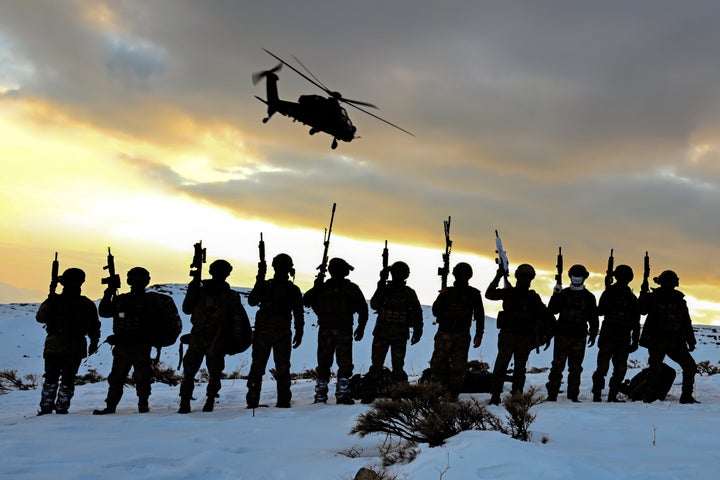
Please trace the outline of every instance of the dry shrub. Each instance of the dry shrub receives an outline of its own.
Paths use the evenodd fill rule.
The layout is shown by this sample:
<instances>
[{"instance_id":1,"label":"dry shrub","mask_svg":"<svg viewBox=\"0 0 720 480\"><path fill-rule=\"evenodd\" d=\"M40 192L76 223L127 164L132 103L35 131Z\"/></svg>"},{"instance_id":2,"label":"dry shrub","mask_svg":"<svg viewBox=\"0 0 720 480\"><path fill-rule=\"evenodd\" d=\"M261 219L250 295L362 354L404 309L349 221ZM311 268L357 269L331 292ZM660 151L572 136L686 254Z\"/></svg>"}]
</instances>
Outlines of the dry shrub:
<instances>
[{"instance_id":1,"label":"dry shrub","mask_svg":"<svg viewBox=\"0 0 720 480\"><path fill-rule=\"evenodd\" d=\"M0 391L5 392L12 390L27 390L34 389L37 385L37 375L29 374L21 378L17 375L17 370L2 370L0 373Z\"/></svg>"},{"instance_id":2,"label":"dry shrub","mask_svg":"<svg viewBox=\"0 0 720 480\"><path fill-rule=\"evenodd\" d=\"M530 413L530 409L545 400L536 387L532 386L525 392L519 392L506 396L503 400L503 404L507 412L507 416L510 434L514 438L523 441L529 441L531 437L529 427L534 422L536 415Z\"/></svg>"}]
</instances>

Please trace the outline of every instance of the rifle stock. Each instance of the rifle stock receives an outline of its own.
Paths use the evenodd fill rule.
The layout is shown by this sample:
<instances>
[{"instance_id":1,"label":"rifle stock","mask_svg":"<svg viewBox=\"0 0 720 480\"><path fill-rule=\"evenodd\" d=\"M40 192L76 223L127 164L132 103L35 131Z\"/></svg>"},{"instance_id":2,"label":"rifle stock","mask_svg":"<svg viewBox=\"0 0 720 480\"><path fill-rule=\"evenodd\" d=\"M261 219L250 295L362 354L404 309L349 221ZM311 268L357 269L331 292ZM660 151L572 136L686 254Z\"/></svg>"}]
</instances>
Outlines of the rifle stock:
<instances>
[{"instance_id":1,"label":"rifle stock","mask_svg":"<svg viewBox=\"0 0 720 480\"><path fill-rule=\"evenodd\" d=\"M206 248L202 248L202 240L198 241L200 242L194 244L194 252L192 262L190 265L191 271L190 269L189 275L196 281L201 281L202 277L202 264L206 262Z\"/></svg>"}]
</instances>

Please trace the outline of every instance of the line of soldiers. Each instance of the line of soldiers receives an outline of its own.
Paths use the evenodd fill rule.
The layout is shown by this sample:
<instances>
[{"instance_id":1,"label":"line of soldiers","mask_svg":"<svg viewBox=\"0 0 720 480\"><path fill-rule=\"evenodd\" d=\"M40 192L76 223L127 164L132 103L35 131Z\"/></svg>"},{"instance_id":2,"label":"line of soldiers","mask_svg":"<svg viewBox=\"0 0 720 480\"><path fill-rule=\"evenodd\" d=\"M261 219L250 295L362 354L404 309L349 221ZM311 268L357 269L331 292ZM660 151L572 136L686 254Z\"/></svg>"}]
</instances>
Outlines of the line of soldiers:
<instances>
[{"instance_id":1,"label":"line of soldiers","mask_svg":"<svg viewBox=\"0 0 720 480\"><path fill-rule=\"evenodd\" d=\"M598 301L583 285L589 274L582 264L569 269L570 286L554 292L547 306L530 286L536 272L532 266L524 263L515 270L515 286L498 287L505 273L501 268L486 290L485 299L503 302L498 318L498 352L494 367L490 404L499 404L509 361L514 360L511 394L524 389L526 364L532 349L548 348L554 339L553 359L547 383L547 400L556 402L566 364L568 369L567 398L579 402L580 378L586 346L593 346L599 332L597 366L593 376L593 401L600 401L611 361L613 365L607 401L615 402L627 368L628 355L642 345L649 350L650 385L657 381L657 371L666 356L681 365L683 372L681 403L697 403L692 392L697 367L690 353L697 344L677 275L668 269L654 279L659 287L635 297L629 286L634 274L628 265L618 265L612 273L615 282L607 287ZM253 331L239 295L226 281L233 268L227 260L216 260L209 267L211 279L192 278L182 305L183 312L191 316L192 331L181 340L187 344L178 413L190 413L196 374L204 359L209 375L204 412L212 411L220 389L225 357L246 350L252 338L252 361L248 377L246 401L248 408L259 407L262 380L271 352L274 358L278 408L291 407L290 357L292 349L301 346L304 330L304 306L311 307L319 319L315 403L327 403L331 368L334 360L338 367L335 395L336 404L354 404L349 382L353 374L352 343L363 339L369 310L361 289L347 278L353 267L341 257L328 262L329 279L319 276L304 296L290 278L295 276L292 258L283 252L272 259L273 277L267 280L261 267L247 303L258 307ZM151 348L166 345L158 318L180 318L162 295L145 291L151 277L147 270L137 266L127 272L128 293L118 294L119 280L110 282L99 306L99 316L113 319L113 333L106 341L114 347L105 408L93 411L98 415L113 414L121 398L126 377L132 368L140 413L148 412L152 379ZM74 390L74 380L83 358L97 351L101 325L94 303L80 293L86 273L71 267L56 279L64 287L59 295L53 291L41 305L35 318L46 326L47 334L44 351L45 370L39 414L67 413ZM468 284L474 272L469 264L462 262L453 267L454 285L443 288L431 307L438 324L430 366L431 380L444 385L449 399L458 399L467 367L470 344L477 349L482 343L485 317L481 292ZM405 262L398 261L384 269L369 305L377 312L368 377L369 384L383 374L386 357L390 353L392 382L406 382L404 363L408 340L412 346L420 341L423 331L423 312L415 291L406 284L411 270ZM640 315L648 315L640 336ZM362 401L371 401L378 392L370 392ZM601 330L598 317L604 316ZM471 338L473 320L476 328Z\"/></svg>"}]
</instances>

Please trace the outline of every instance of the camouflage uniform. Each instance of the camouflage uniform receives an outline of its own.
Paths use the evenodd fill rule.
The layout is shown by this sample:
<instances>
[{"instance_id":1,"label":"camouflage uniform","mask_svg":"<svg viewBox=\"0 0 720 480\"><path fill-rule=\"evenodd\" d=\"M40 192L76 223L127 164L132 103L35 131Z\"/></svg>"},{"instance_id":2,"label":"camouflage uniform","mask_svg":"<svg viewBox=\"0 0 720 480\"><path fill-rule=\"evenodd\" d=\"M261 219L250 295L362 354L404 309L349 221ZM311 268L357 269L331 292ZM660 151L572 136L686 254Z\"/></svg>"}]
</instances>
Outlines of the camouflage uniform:
<instances>
[{"instance_id":1,"label":"camouflage uniform","mask_svg":"<svg viewBox=\"0 0 720 480\"><path fill-rule=\"evenodd\" d=\"M206 391L207 401L205 411L212 410L212 405L221 387L221 380L230 341L241 336L240 328L249 321L238 293L232 290L227 282L213 279L190 283L182 307L184 313L191 315L192 327L188 349L183 359L183 378L180 388L181 401L189 404L195 385L194 378L205 358L209 379Z\"/></svg>"},{"instance_id":2,"label":"camouflage uniform","mask_svg":"<svg viewBox=\"0 0 720 480\"><path fill-rule=\"evenodd\" d=\"M598 314L604 316L598 340L597 368L592 377L594 400L599 402L601 393L605 386L605 377L608 372L611 360L613 365L613 372L610 379L608 401L617 401L616 396L627 372L627 362L629 354L637 349L640 330L640 315L637 297L633 293L628 285L615 283L607 288L600 297L598 305Z\"/></svg>"},{"instance_id":3,"label":"camouflage uniform","mask_svg":"<svg viewBox=\"0 0 720 480\"><path fill-rule=\"evenodd\" d=\"M391 359L392 371L395 381L407 381L407 375L404 370L404 366L407 342L410 337L410 328L413 328L413 344L420 340L423 329L423 317L420 303L414 290L406 285L404 281L391 281L386 284L381 282L371 299L370 305L377 313L376 324L372 332L373 336L370 373L379 374L382 369L389 349L391 353Z\"/></svg>"},{"instance_id":4,"label":"camouflage uniform","mask_svg":"<svg viewBox=\"0 0 720 480\"><path fill-rule=\"evenodd\" d=\"M491 391L491 402L495 404L499 403L506 375L510 361L514 360L511 393L523 392L526 378L526 366L531 350L537 346L548 341L550 336L548 322L550 317L546 307L537 293L533 290L510 286L502 289L497 288L500 277L496 277L487 288L485 298L489 300L502 300L502 310L499 312L497 322L499 330L498 339L498 352L493 369L493 377Z\"/></svg>"},{"instance_id":5,"label":"camouflage uniform","mask_svg":"<svg viewBox=\"0 0 720 480\"><path fill-rule=\"evenodd\" d=\"M132 368L140 412L148 411L148 400L151 393L151 384L153 380L153 370L151 362L151 350L153 343L151 333L155 330L154 323L163 315L162 306L157 297L142 290L138 290L118 295L107 291L99 304L99 315L104 318L113 318L113 335L106 340L114 346L112 367L108 379L108 391L106 399L107 408L97 413L113 413L123 394L123 387L130 371Z\"/></svg>"},{"instance_id":6,"label":"camouflage uniform","mask_svg":"<svg viewBox=\"0 0 720 480\"><path fill-rule=\"evenodd\" d=\"M363 332L368 319L368 307L364 295L358 286L346 278L331 278L323 283L310 289L304 296L304 305L312 308L317 316L319 325L317 355L318 364L316 370L318 380L316 388L316 402L326 401L328 385L333 358L336 357L338 367L336 397L339 403L348 403L352 400L349 388L349 380L353 373L353 359L352 350L354 314L358 314L358 331Z\"/></svg>"},{"instance_id":7,"label":"camouflage uniform","mask_svg":"<svg viewBox=\"0 0 720 480\"><path fill-rule=\"evenodd\" d=\"M556 325L552 365L546 386L549 400L556 399L559 391L566 363L568 367L568 381L567 396L570 400L578 401L582 368L588 332L590 336L590 344L593 344L598 332L599 323L597 306L595 296L584 287L580 289L566 288L552 296L548 304L548 309L552 315L560 313Z\"/></svg>"},{"instance_id":8,"label":"camouflage uniform","mask_svg":"<svg viewBox=\"0 0 720 480\"><path fill-rule=\"evenodd\" d=\"M89 298L80 295L80 290L70 293L66 287L62 294L53 294L41 304L36 316L37 321L44 324L47 332L43 355L45 367L44 380L39 413L51 413L54 409L58 413L67 413L74 393L75 377L83 358L87 356L88 349L85 337L89 337L92 350L96 349L100 335L100 323L95 305Z\"/></svg>"},{"instance_id":9,"label":"camouflage uniform","mask_svg":"<svg viewBox=\"0 0 720 480\"><path fill-rule=\"evenodd\" d=\"M301 340L304 329L304 314L301 290L294 284L285 278L274 278L269 280L258 280L248 297L249 306L260 306L256 314L252 350L252 360L247 385L247 403L249 407L256 407L259 401L263 377L267 363L272 351L276 370L275 377L277 384L277 406L289 406L291 399L290 361L292 344L291 317L294 318L295 338Z\"/></svg>"},{"instance_id":10,"label":"camouflage uniform","mask_svg":"<svg viewBox=\"0 0 720 480\"><path fill-rule=\"evenodd\" d=\"M641 293L639 301L641 313L647 315L639 341L640 345L648 349L649 356L648 361L649 372L648 377L648 391L655 391L655 385L658 381L659 370L666 355L681 366L683 374L681 403L697 403L693 397L694 379L697 369L697 365L690 353L694 349L697 342L695 337L691 319L683 293L670 287L662 286L647 293Z\"/></svg>"},{"instance_id":11,"label":"camouflage uniform","mask_svg":"<svg viewBox=\"0 0 720 480\"><path fill-rule=\"evenodd\" d=\"M476 322L475 333L476 344L479 345L484 331L484 310L481 291L466 284L460 284L456 281L454 286L447 288L439 294L432 306L433 315L437 318L438 330L434 339L434 350L430 361L431 375L431 381L445 385L451 397L456 398L461 391L467 367L468 354L471 341L470 331L473 318Z\"/></svg>"}]
</instances>

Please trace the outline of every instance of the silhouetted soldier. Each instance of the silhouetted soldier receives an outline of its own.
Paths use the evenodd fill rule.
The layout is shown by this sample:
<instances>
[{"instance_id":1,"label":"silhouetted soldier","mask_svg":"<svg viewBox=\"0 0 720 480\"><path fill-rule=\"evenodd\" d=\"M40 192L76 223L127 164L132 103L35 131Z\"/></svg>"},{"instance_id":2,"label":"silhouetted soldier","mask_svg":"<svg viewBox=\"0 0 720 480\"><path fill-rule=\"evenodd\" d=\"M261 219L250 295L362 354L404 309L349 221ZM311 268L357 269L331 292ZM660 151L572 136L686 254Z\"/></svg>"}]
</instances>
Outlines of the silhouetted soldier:
<instances>
[{"instance_id":1,"label":"silhouetted soldier","mask_svg":"<svg viewBox=\"0 0 720 480\"><path fill-rule=\"evenodd\" d=\"M39 415L55 412L59 414L67 414L75 387L75 378L83 358L97 350L100 333L100 323L95 305L91 300L81 294L81 286L85 280L85 272L77 268L69 268L57 279L63 287L62 294L52 293L40 306L36 316L37 321L44 324L47 332L43 354L45 370L41 398ZM86 342L86 335L90 340L89 348Z\"/></svg>"},{"instance_id":2,"label":"silhouetted soldier","mask_svg":"<svg viewBox=\"0 0 720 480\"><path fill-rule=\"evenodd\" d=\"M328 386L333 359L336 356L338 366L336 390L336 403L341 404L354 404L349 386L349 382L353 372L352 343L354 337L356 341L362 340L368 317L368 308L366 299L358 286L346 278L354 268L341 258L334 258L329 261L328 268L330 278L324 282L316 280L316 284L304 296L304 305L312 308L318 317L317 380L315 391L315 403L327 402ZM358 314L358 326L353 335L354 314Z\"/></svg>"},{"instance_id":3,"label":"silhouetted soldier","mask_svg":"<svg viewBox=\"0 0 720 480\"><path fill-rule=\"evenodd\" d=\"M111 371L108 377L108 390L105 409L92 411L96 415L114 414L123 394L123 388L128 374L133 368L133 377L138 398L138 411L143 414L149 411L149 399L153 374L151 362L152 334L155 328L155 324L162 315L162 307L155 296L147 294L145 290L150 280L150 273L144 267L134 267L127 272L127 283L130 287L130 293L117 294L117 289L110 285L105 291L99 305L99 315L104 318L113 318L113 334L106 341L113 346L113 361Z\"/></svg>"},{"instance_id":4,"label":"silhouetted soldier","mask_svg":"<svg viewBox=\"0 0 720 480\"><path fill-rule=\"evenodd\" d=\"M559 314L555 329L553 360L547 383L548 401L556 401L566 363L568 367L568 379L567 398L574 402L579 402L579 392L581 380L582 364L585 353L586 341L588 346L593 346L599 329L599 323L597 305L595 296L585 288L584 282L589 277L589 273L583 265L573 265L568 271L570 286L553 294L548 304L548 308L551 314Z\"/></svg>"},{"instance_id":5,"label":"silhouetted soldier","mask_svg":"<svg viewBox=\"0 0 720 480\"><path fill-rule=\"evenodd\" d=\"M188 286L187 293L182 305L183 313L191 315L192 327L188 349L183 360L183 378L180 388L180 407L177 413L188 413L192 410L190 404L195 383L194 378L205 358L209 379L206 391L207 396L203 412L213 412L215 400L221 387L222 374L225 367L225 356L230 350L232 340L242 337L244 325L250 324L238 293L232 290L226 280L232 270L231 263L221 259L213 262L208 269L212 278L208 280L193 279Z\"/></svg>"},{"instance_id":6,"label":"silhouetted soldier","mask_svg":"<svg viewBox=\"0 0 720 480\"><path fill-rule=\"evenodd\" d=\"M683 373L681 403L700 403L693 397L694 379L698 367L690 354L695 348L697 342L693 330L692 323L683 293L676 289L679 285L679 278L674 271L666 270L652 280L660 286L651 291L641 293L639 301L641 314L647 314L639 344L648 349L649 356L648 361L649 373L647 379L647 393L656 391L660 373L660 368L666 355L681 366ZM645 401L652 401L656 398L648 396Z\"/></svg>"},{"instance_id":7,"label":"silhouetted soldier","mask_svg":"<svg viewBox=\"0 0 720 480\"><path fill-rule=\"evenodd\" d=\"M275 377L277 384L277 408L287 408L291 406L291 391L290 366L291 348L297 348L301 345L304 329L304 314L301 290L287 278L294 275L293 261L289 255L282 253L274 257L272 264L274 275L269 281L258 278L248 297L249 306L259 306L255 319L252 353L252 362L248 376L246 401L248 408L256 408L259 402L262 384L262 380L269 357L272 351L276 370ZM292 336L291 319L294 318L295 336Z\"/></svg>"},{"instance_id":8,"label":"silhouetted soldier","mask_svg":"<svg viewBox=\"0 0 720 480\"><path fill-rule=\"evenodd\" d=\"M406 382L408 378L404 368L408 337L412 346L420 341L423 331L423 317L421 305L414 290L405 284L411 270L405 262L397 261L390 266L391 280L387 283L381 279L369 305L377 312L376 324L373 330L373 341L372 345L370 375L375 377L381 374L388 351L391 350L392 377L394 382ZM412 337L409 335L412 328Z\"/></svg>"},{"instance_id":9,"label":"silhouetted soldier","mask_svg":"<svg viewBox=\"0 0 720 480\"><path fill-rule=\"evenodd\" d=\"M551 338L551 326L547 324L552 320L547 308L538 294L529 287L535 276L535 269L530 264L520 264L515 271L516 285L507 288L499 289L498 284L504 273L500 268L486 290L485 298L489 300L502 300L502 309L498 314L497 324L499 329L498 340L498 353L494 364L490 403L498 406L510 360L514 359L511 394L523 392L526 378L526 366L531 350L544 342L548 346Z\"/></svg>"},{"instance_id":10,"label":"silhouetted soldier","mask_svg":"<svg viewBox=\"0 0 720 480\"><path fill-rule=\"evenodd\" d=\"M456 400L461 392L463 381L467 368L467 362L471 339L470 333L472 321L476 321L473 348L478 348L482 340L484 329L484 311L481 292L467 283L474 273L469 263L461 262L454 267L452 273L455 278L453 285L441 291L432 306L433 315L437 318L438 330L434 338L434 348L430 364L432 381L446 386L449 398Z\"/></svg>"},{"instance_id":11,"label":"silhouetted soldier","mask_svg":"<svg viewBox=\"0 0 720 480\"><path fill-rule=\"evenodd\" d=\"M593 381L593 401L600 402L602 391L605 386L605 377L608 372L611 360L613 365L613 371L609 383L608 402L618 402L617 395L627 372L627 362L629 354L637 350L640 331L640 315L637 297L633 293L629 285L634 277L631 267L624 265L618 265L613 272L615 283L611 285L601 294L598 305L598 314L604 316L598 340L597 368L592 377Z\"/></svg>"}]
</instances>

